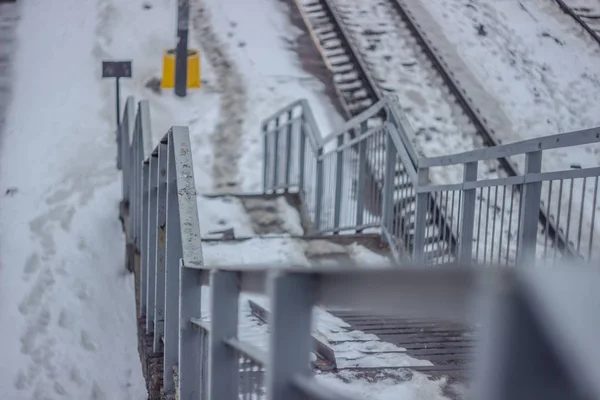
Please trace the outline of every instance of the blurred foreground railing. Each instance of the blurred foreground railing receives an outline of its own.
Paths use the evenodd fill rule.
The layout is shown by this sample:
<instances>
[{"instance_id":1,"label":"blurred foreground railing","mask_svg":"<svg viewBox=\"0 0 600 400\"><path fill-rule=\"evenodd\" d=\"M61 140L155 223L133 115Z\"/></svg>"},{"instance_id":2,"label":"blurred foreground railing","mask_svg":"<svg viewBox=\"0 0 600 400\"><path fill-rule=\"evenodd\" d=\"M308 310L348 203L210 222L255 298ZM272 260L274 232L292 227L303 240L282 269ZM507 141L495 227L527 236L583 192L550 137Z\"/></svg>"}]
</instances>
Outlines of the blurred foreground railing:
<instances>
[{"instance_id":1,"label":"blurred foreground railing","mask_svg":"<svg viewBox=\"0 0 600 400\"><path fill-rule=\"evenodd\" d=\"M456 261L511 265L539 260L553 264L562 259L578 258L600 263L598 230L600 215L598 199L600 167L551 170L555 160L564 157L557 150L600 143L600 127L441 157L429 158L418 155L412 143L413 136L410 125L394 101L386 98L348 122L342 130L323 138L306 101L298 101L279 111L263 122L264 148L264 192L298 191L303 199L306 214L314 224L314 233L337 234L345 231L360 232L370 229L378 230L394 251L397 259L429 264L445 263ZM524 174L497 179L486 178L486 164L500 158L512 158L523 162ZM449 180L448 170L458 170L464 179L454 182Z\"/></svg>"}]
</instances>

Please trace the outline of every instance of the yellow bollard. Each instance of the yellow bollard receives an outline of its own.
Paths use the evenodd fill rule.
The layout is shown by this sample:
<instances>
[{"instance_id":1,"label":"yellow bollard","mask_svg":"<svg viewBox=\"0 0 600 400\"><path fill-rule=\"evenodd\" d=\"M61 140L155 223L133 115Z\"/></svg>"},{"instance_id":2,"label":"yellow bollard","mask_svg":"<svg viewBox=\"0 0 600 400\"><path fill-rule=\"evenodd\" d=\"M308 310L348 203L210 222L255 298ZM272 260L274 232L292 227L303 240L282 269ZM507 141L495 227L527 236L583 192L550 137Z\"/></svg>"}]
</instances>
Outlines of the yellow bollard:
<instances>
[{"instance_id":1,"label":"yellow bollard","mask_svg":"<svg viewBox=\"0 0 600 400\"><path fill-rule=\"evenodd\" d=\"M199 51L194 49L188 50L187 71L187 88L200 88L201 84L200 75L201 75Z\"/></svg>"},{"instance_id":2,"label":"yellow bollard","mask_svg":"<svg viewBox=\"0 0 600 400\"><path fill-rule=\"evenodd\" d=\"M201 86L200 71L201 73L199 51L194 49L188 49L187 68L187 88L200 88ZM168 89L174 88L175 78L176 49L167 49L163 55L163 74L161 82L161 88Z\"/></svg>"}]
</instances>

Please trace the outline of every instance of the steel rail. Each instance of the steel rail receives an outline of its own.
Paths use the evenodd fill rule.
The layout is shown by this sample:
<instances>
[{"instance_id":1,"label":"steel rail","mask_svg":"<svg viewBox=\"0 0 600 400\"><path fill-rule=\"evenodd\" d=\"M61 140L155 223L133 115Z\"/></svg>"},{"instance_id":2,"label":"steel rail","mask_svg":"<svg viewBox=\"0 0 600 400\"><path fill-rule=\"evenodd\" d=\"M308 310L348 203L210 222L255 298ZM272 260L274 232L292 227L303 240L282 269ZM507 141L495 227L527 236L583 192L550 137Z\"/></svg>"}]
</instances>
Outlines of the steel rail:
<instances>
[{"instance_id":1,"label":"steel rail","mask_svg":"<svg viewBox=\"0 0 600 400\"><path fill-rule=\"evenodd\" d=\"M333 30L340 41L340 45L357 75L356 81L358 81L366 93L366 97L370 99L372 105L383 99L384 95L370 74L368 68L359 53L350 39L351 35L347 31L342 20L329 0L316 0L305 7L317 5L322 9L328 22L332 24ZM449 252L454 255L457 247L457 239L440 207L432 198L430 202L430 213L440 219L438 229L440 229L439 240L447 243ZM335 80L334 86L344 110L346 119L350 119L362 113L364 109L352 107L350 98ZM298 11L303 15L303 19L312 38L319 40L314 28L310 24L309 12L302 11L302 5L295 1ZM326 65L331 66L330 72L336 75L335 64L327 59L327 52L320 43L315 43L320 51ZM394 221L402 226L400 220L404 217L394 214ZM415 159L412 166L417 168ZM379 188L381 184L375 179ZM371 170L368 175L374 176ZM351 137L354 137L354 133L350 132ZM408 244L410 250L412 243Z\"/></svg>"},{"instance_id":2,"label":"steel rail","mask_svg":"<svg viewBox=\"0 0 600 400\"><path fill-rule=\"evenodd\" d=\"M564 12L570 16L579 24L593 37L596 42L600 45L600 37L597 32L584 21L579 14L578 14L562 0L554 0L558 5Z\"/></svg>"}]
</instances>

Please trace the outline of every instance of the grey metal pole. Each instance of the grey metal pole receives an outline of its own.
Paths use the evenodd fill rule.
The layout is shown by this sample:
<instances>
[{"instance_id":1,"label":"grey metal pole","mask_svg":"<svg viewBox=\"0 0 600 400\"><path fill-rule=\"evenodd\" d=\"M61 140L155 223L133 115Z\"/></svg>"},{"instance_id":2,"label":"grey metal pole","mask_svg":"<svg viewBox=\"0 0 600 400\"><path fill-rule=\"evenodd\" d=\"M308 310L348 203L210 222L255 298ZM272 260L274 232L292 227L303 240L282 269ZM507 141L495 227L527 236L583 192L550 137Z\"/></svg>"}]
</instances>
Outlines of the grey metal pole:
<instances>
[{"instance_id":1,"label":"grey metal pole","mask_svg":"<svg viewBox=\"0 0 600 400\"><path fill-rule=\"evenodd\" d=\"M175 94L181 97L185 97L187 89L187 75L188 41L189 11L189 0L178 0L177 31L178 40L176 50L175 81Z\"/></svg>"},{"instance_id":2,"label":"grey metal pole","mask_svg":"<svg viewBox=\"0 0 600 400\"><path fill-rule=\"evenodd\" d=\"M118 130L120 126L120 86L119 77L117 77L116 80L116 126Z\"/></svg>"}]
</instances>

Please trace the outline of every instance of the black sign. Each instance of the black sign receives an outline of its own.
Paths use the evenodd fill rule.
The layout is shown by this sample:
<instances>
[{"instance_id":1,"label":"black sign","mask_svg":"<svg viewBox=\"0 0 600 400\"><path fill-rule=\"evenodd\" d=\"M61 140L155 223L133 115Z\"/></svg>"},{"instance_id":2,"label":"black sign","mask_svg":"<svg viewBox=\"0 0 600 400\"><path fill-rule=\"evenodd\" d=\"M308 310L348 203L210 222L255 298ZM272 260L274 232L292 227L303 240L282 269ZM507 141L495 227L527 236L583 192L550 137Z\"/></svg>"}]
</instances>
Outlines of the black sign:
<instances>
[{"instance_id":1,"label":"black sign","mask_svg":"<svg viewBox=\"0 0 600 400\"><path fill-rule=\"evenodd\" d=\"M132 74L131 69L131 61L102 61L102 78L119 78L123 77L127 78L131 78Z\"/></svg>"}]
</instances>

